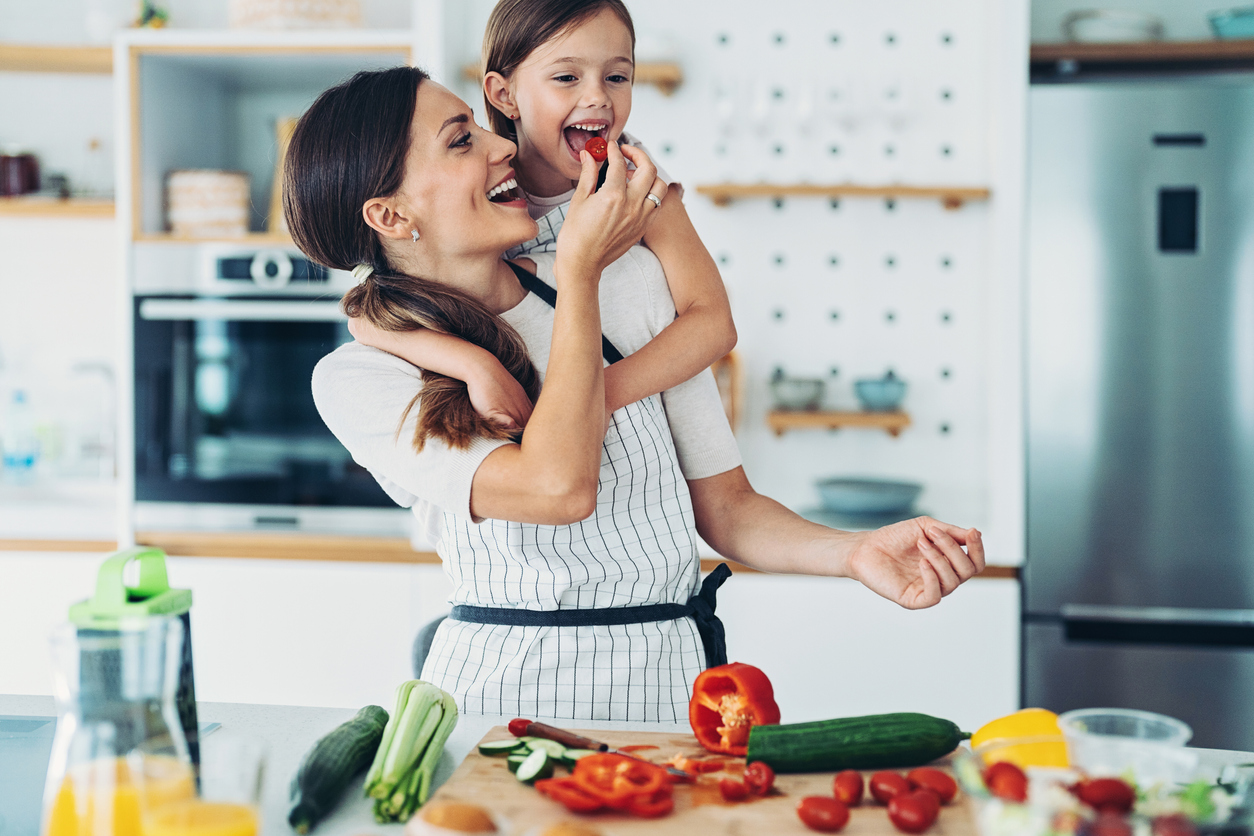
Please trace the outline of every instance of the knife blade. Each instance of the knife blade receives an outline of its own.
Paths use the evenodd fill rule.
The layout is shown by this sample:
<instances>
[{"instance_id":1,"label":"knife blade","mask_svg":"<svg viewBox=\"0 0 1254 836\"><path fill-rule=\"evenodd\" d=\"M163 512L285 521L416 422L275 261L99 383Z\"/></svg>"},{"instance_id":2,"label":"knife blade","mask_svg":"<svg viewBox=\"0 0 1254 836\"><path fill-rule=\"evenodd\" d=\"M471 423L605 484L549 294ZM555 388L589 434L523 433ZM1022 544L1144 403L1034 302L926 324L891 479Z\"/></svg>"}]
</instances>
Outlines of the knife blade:
<instances>
[{"instance_id":1,"label":"knife blade","mask_svg":"<svg viewBox=\"0 0 1254 836\"><path fill-rule=\"evenodd\" d=\"M548 739L574 749L586 749L601 752L615 754L658 766L663 766L630 753L612 748L607 744L570 731L535 721L527 721L525 735ZM687 781L694 780L692 774L668 765L664 767L671 776Z\"/></svg>"}]
</instances>

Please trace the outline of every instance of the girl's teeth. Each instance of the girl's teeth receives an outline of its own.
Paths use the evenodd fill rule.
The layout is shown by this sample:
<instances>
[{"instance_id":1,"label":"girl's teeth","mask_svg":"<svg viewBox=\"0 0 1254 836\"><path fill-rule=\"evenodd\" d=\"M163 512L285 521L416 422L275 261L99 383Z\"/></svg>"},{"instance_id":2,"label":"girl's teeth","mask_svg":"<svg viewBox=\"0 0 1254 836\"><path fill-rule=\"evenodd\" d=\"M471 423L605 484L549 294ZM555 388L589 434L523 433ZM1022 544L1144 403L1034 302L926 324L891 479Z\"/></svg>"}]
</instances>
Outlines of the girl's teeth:
<instances>
[{"instance_id":1,"label":"girl's teeth","mask_svg":"<svg viewBox=\"0 0 1254 836\"><path fill-rule=\"evenodd\" d=\"M487 197L490 199L517 186L516 180L511 178L495 187L487 193Z\"/></svg>"}]
</instances>

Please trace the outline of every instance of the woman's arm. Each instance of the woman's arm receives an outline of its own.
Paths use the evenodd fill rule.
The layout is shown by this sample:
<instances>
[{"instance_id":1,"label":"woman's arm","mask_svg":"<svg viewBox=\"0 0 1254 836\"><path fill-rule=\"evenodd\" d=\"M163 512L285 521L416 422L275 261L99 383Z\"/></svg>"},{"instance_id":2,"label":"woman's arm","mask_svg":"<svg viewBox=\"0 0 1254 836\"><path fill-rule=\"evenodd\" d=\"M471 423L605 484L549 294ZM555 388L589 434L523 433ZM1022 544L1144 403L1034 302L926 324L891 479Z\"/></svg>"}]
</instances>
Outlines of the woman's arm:
<instances>
[{"instance_id":1,"label":"woman's arm","mask_svg":"<svg viewBox=\"0 0 1254 836\"><path fill-rule=\"evenodd\" d=\"M493 354L478 346L454 336L426 329L398 332L380 329L363 318L358 317L349 319L348 327L351 335L359 342L392 354L416 366L466 382L472 407L487 419L510 429L520 429L525 426L531 414L533 406L524 389Z\"/></svg>"},{"instance_id":2,"label":"woman's arm","mask_svg":"<svg viewBox=\"0 0 1254 836\"><path fill-rule=\"evenodd\" d=\"M554 270L558 292L550 354L543 389L519 444L499 447L485 458L473 478L470 505L475 516L551 525L570 524L590 516L595 509L602 448L606 425L598 283L602 270L640 239L645 221L654 207L645 194L662 185L646 155L629 148L619 153L613 144L609 150L610 174L603 189L594 192L598 167L586 152L581 152L582 174L561 232ZM626 182L624 154L637 165L637 176Z\"/></svg>"},{"instance_id":3,"label":"woman's arm","mask_svg":"<svg viewBox=\"0 0 1254 836\"><path fill-rule=\"evenodd\" d=\"M985 555L979 530L963 529L925 517L900 522L869 532L844 532L806 521L775 501L754 492L741 467L712 477L689 481L698 533L720 554L762 571L852 578L858 580L874 592L911 610L933 606L964 582L985 569Z\"/></svg>"},{"instance_id":4,"label":"woman's arm","mask_svg":"<svg viewBox=\"0 0 1254 836\"><path fill-rule=\"evenodd\" d=\"M736 344L736 333L725 288L714 261L699 238L683 205L679 187L671 187L645 232L644 243L657 257L662 265L678 317L643 348L606 370L607 411L611 412L628 404L670 388L692 377L729 352Z\"/></svg>"}]
</instances>

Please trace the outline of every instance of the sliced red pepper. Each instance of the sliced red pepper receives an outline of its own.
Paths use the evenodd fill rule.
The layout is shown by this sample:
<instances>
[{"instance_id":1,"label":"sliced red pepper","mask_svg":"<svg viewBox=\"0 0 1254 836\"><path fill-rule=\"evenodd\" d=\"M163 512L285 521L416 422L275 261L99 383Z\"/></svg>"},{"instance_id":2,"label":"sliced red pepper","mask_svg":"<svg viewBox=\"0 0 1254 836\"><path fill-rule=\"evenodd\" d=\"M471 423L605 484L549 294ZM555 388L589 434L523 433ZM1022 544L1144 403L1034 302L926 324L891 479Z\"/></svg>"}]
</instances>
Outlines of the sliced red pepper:
<instances>
[{"instance_id":1,"label":"sliced red pepper","mask_svg":"<svg viewBox=\"0 0 1254 836\"><path fill-rule=\"evenodd\" d=\"M672 795L668 792L659 791L649 795L638 795L632 798L624 810L636 816L651 818L668 814L673 810L674 804Z\"/></svg>"},{"instance_id":2,"label":"sliced red pepper","mask_svg":"<svg viewBox=\"0 0 1254 836\"><path fill-rule=\"evenodd\" d=\"M650 763L610 753L600 753L579 758L571 775L587 793L599 797L605 805L617 809L628 809L634 799L640 796L651 796L661 790L669 794L671 786L665 769Z\"/></svg>"},{"instance_id":3,"label":"sliced red pepper","mask_svg":"<svg viewBox=\"0 0 1254 836\"><path fill-rule=\"evenodd\" d=\"M588 793L571 776L537 780L534 785L539 792L562 804L572 812L592 812L602 809L604 805L601 799Z\"/></svg>"},{"instance_id":4,"label":"sliced red pepper","mask_svg":"<svg viewBox=\"0 0 1254 836\"><path fill-rule=\"evenodd\" d=\"M749 730L756 725L779 724L780 712L774 698L771 684L761 669L742 663L731 663L704 670L695 680L689 715L692 729L699 743L709 751L739 756L746 755Z\"/></svg>"}]
</instances>

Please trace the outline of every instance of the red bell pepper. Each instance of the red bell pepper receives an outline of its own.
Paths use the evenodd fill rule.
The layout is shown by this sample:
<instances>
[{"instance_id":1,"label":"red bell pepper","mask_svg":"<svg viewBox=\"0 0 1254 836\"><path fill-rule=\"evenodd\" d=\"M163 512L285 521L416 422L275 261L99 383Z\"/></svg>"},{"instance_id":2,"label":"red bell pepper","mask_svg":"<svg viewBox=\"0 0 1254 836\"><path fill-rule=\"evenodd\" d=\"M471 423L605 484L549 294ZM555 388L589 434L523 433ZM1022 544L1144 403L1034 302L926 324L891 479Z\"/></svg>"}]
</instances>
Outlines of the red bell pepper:
<instances>
[{"instance_id":1,"label":"red bell pepper","mask_svg":"<svg viewBox=\"0 0 1254 836\"><path fill-rule=\"evenodd\" d=\"M747 752L748 735L752 726L780 723L780 711L774 699L771 683L760 669L743 663L732 663L704 670L696 679L689 712L690 724L699 743L709 751L743 757Z\"/></svg>"}]
</instances>

